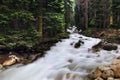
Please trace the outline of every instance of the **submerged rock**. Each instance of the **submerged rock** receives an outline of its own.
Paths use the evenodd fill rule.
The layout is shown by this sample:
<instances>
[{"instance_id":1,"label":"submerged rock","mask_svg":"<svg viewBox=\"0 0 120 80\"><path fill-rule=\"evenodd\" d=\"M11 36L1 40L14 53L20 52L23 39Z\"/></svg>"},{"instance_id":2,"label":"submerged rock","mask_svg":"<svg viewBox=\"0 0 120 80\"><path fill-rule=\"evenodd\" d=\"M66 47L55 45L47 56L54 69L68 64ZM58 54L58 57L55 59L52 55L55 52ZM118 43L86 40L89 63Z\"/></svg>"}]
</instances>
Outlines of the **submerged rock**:
<instances>
[{"instance_id":1,"label":"submerged rock","mask_svg":"<svg viewBox=\"0 0 120 80\"><path fill-rule=\"evenodd\" d=\"M66 73L66 77L68 80L71 76L71 73Z\"/></svg>"},{"instance_id":2,"label":"submerged rock","mask_svg":"<svg viewBox=\"0 0 120 80\"><path fill-rule=\"evenodd\" d=\"M73 62L73 59L69 59L68 62L71 63Z\"/></svg>"}]
</instances>

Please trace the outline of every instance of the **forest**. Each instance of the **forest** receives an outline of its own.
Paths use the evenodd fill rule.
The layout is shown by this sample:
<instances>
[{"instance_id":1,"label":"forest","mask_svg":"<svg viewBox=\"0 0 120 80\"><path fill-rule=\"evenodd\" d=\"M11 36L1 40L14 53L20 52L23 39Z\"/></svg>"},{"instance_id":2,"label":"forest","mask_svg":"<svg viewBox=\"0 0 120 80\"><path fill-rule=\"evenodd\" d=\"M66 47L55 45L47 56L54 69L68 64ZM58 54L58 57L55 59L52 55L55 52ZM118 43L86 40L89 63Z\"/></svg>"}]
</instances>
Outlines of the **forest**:
<instances>
[{"instance_id":1,"label":"forest","mask_svg":"<svg viewBox=\"0 0 120 80\"><path fill-rule=\"evenodd\" d=\"M0 0L0 80L120 80L120 0Z\"/></svg>"},{"instance_id":2,"label":"forest","mask_svg":"<svg viewBox=\"0 0 120 80\"><path fill-rule=\"evenodd\" d=\"M46 56L45 55L46 51L50 50L52 45L53 46L58 42L62 42L61 38L62 39L68 39L70 34L71 33L67 32L68 29L72 29L73 26L76 27L76 31L73 32L76 33L84 35L90 37L103 39L105 43L106 42L111 43L120 44L120 0L0 0L0 67L7 67L16 63L20 63L25 64L31 63L40 57ZM103 44L99 44L92 47L93 48L95 52L99 51L98 46L103 48L104 49L106 49L106 47L104 48ZM86 43L79 40L78 43L76 43L74 47L79 48L82 44ZM106 50L116 50L116 46L112 45ZM15 60L11 61L12 60L13 56L11 57L10 58L11 54L15 56ZM12 62L7 64L6 60L8 60ZM72 59L68 61L72 63ZM70 76L69 72L66 76ZM74 42L70 44L73 46ZM90 48L88 51L91 50ZM120 69L119 72L120 74ZM104 79L107 80L109 79Z\"/></svg>"}]
</instances>

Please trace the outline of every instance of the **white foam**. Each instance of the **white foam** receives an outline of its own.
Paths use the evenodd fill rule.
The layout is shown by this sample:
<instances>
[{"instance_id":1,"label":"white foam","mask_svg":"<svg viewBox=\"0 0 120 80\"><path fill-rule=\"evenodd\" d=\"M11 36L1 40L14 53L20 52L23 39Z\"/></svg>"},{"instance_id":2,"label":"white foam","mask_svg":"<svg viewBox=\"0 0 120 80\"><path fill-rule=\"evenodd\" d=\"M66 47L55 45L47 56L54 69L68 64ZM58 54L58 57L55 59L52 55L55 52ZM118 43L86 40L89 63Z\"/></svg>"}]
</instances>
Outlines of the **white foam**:
<instances>
[{"instance_id":1,"label":"white foam","mask_svg":"<svg viewBox=\"0 0 120 80\"><path fill-rule=\"evenodd\" d=\"M20 67L14 67L0 72L0 80L73 80L74 77L74 80L83 80L83 77L87 75L99 65L105 65L107 66L111 64L112 60L120 56L120 52L118 48L119 53L116 53L116 51L110 51L100 50L102 51L98 52L99 54L99 55L90 51L87 50L91 48L91 47L101 41L100 39L97 39L83 36L76 33L72 33L74 34L70 34L70 38L68 39L63 39L62 42L58 42L56 45L56 46L51 47L51 50L47 51L45 57L41 58L38 60L28 65ZM75 49L73 44L72 46L71 43L75 43L79 41L80 40L81 40L85 43L83 44L82 44L80 48ZM69 60L72 60L72 62L67 61Z\"/></svg>"}]
</instances>

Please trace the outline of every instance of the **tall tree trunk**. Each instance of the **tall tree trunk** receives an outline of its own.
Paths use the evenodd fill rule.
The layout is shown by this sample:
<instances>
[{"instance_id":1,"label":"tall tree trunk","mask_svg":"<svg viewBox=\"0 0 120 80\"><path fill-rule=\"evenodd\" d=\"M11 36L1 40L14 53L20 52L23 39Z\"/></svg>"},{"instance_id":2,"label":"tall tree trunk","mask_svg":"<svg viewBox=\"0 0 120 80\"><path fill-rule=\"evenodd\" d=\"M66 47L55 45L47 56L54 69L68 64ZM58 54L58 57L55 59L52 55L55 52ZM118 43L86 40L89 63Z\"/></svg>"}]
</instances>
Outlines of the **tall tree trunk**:
<instances>
[{"instance_id":1,"label":"tall tree trunk","mask_svg":"<svg viewBox=\"0 0 120 80\"><path fill-rule=\"evenodd\" d=\"M85 19L85 27L87 30L88 26L88 0L85 0L85 11L84 15Z\"/></svg>"},{"instance_id":2,"label":"tall tree trunk","mask_svg":"<svg viewBox=\"0 0 120 80\"><path fill-rule=\"evenodd\" d=\"M76 17L79 16L79 19L78 19L79 21L76 20L79 23L76 23L76 25L79 25L77 26L78 27L78 29L82 29L82 30L85 30L86 28L88 28L88 0L78 0L76 1ZM77 19L77 18L76 18Z\"/></svg>"},{"instance_id":3,"label":"tall tree trunk","mask_svg":"<svg viewBox=\"0 0 120 80\"><path fill-rule=\"evenodd\" d=\"M110 0L110 25L114 24L113 23L113 15L112 8L113 4L112 0Z\"/></svg>"},{"instance_id":4,"label":"tall tree trunk","mask_svg":"<svg viewBox=\"0 0 120 80\"><path fill-rule=\"evenodd\" d=\"M42 15L42 11L41 9L40 14L38 18L38 30L40 33L41 38L43 34L43 24Z\"/></svg>"},{"instance_id":5,"label":"tall tree trunk","mask_svg":"<svg viewBox=\"0 0 120 80\"><path fill-rule=\"evenodd\" d=\"M38 0L39 5L38 12L38 30L40 33L41 38L43 34L43 32L42 28L43 28L42 18L42 14L43 2L45 0Z\"/></svg>"}]
</instances>

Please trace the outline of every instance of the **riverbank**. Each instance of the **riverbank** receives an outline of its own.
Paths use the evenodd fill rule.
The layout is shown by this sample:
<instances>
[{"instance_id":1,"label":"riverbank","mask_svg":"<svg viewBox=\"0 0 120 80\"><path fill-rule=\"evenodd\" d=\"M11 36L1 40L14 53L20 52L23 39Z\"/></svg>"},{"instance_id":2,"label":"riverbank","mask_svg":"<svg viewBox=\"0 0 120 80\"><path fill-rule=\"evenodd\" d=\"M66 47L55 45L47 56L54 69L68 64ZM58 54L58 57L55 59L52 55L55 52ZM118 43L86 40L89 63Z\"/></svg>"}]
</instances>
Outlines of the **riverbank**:
<instances>
[{"instance_id":1,"label":"riverbank","mask_svg":"<svg viewBox=\"0 0 120 80\"><path fill-rule=\"evenodd\" d=\"M97 28L89 28L82 32L83 35L95 38L99 38L104 40L105 41L109 43L113 43L120 44L120 29L108 29L104 28L106 29L103 29L99 28L101 29Z\"/></svg>"},{"instance_id":2,"label":"riverbank","mask_svg":"<svg viewBox=\"0 0 120 80\"><path fill-rule=\"evenodd\" d=\"M68 36L68 34L64 33L59 34L53 37L43 38L34 38L35 36L34 37L30 35L29 38L30 39L26 39L27 36L28 38L28 35L24 36L26 35L23 35L23 33L18 33L20 34L6 35L7 37L6 39L5 35L3 36L1 36L0 43L0 68L7 67L11 66L11 65L19 63L24 64L28 64L34 61L40 57L44 56L45 52L45 51L49 50L51 46L52 46L59 41L64 38L67 38Z\"/></svg>"},{"instance_id":3,"label":"riverbank","mask_svg":"<svg viewBox=\"0 0 120 80\"><path fill-rule=\"evenodd\" d=\"M96 52L100 53L99 52L101 49L104 50L108 51L109 54L111 54L110 50L111 51L117 51L115 52L111 52L116 55L117 54L119 53L119 49L117 49L117 47L120 43L120 29L116 30L117 29L94 29L90 28L92 29L88 29L82 33L85 35L91 37L100 38L102 41L96 45L95 44L92 48L92 51ZM119 67L120 63L120 58L118 57L114 58L112 61L111 59L111 64L110 64L106 66L101 64L102 65L97 66L97 67L93 72L88 75L88 78L85 79L90 80L120 80L120 70L119 72L120 66ZM98 54L99 56L102 54ZM103 55L105 55L104 53Z\"/></svg>"},{"instance_id":4,"label":"riverbank","mask_svg":"<svg viewBox=\"0 0 120 80\"><path fill-rule=\"evenodd\" d=\"M0 61L1 68L3 67L7 67L17 63L28 64L34 61L40 57L44 56L45 52L45 51L49 50L51 46L52 46L59 41L64 38L68 38L68 35L66 34L60 34L56 36L49 38L42 38L38 40L40 41L36 42L36 40L34 40L38 38L33 39L32 40L32 36L30 36L29 35L29 39L26 39L27 36L28 38L28 35L19 34L19 37L18 34L13 34L15 35L6 36L11 38L8 39L7 37L6 39L2 38L0 40L0 59L1 63ZM101 29L88 29L85 31L81 33L84 35L92 37L99 38L100 38L104 41L103 43L92 48L95 52L102 48L102 49L106 49L106 48L111 50L111 48L112 50L114 46L116 48L114 49L118 49L116 47L116 44L115 46L110 44L104 45L105 40L106 41L109 43L114 43L119 44L119 40L120 36L119 38L120 31L118 30L109 30L103 29L105 30ZM20 38L19 40L20 36L25 37L21 39Z\"/></svg>"},{"instance_id":5,"label":"riverbank","mask_svg":"<svg viewBox=\"0 0 120 80\"><path fill-rule=\"evenodd\" d=\"M102 65L107 65L111 64L114 59L120 56L120 52L118 47L118 52L116 52L116 50L109 51L103 50L101 50L98 52L89 51L89 49L92 49L92 47L100 42L101 40L99 39L88 37L75 33L68 36L70 36L70 37L66 39L64 39L60 42L59 42L48 51L46 52L47 54L43 57L32 63L31 64L20 67L13 67L9 69L3 71L2 70L0 74L1 80L9 80L7 79L14 80L35 80L39 79L44 80L48 80L50 79L57 80L61 79L60 80L64 79L65 80L71 80L69 79L75 80L79 79L81 80L85 80L84 77L87 77L88 74L94 70L97 66ZM82 44L75 47L74 45L78 43L80 43ZM90 79L93 80L95 79ZM46 73L47 72L49 73Z\"/></svg>"}]
</instances>

